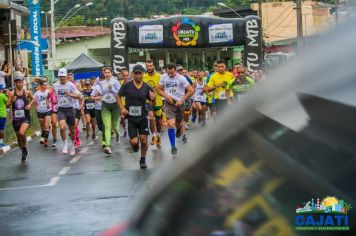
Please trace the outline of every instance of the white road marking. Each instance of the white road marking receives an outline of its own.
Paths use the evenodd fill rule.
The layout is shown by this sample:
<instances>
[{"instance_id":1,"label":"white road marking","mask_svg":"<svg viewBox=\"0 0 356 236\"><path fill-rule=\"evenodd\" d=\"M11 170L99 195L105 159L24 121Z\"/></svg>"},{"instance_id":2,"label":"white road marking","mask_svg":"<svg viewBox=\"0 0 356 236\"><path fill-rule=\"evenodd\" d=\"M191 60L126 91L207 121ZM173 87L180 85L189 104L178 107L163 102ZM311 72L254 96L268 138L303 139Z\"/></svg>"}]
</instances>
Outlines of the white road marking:
<instances>
[{"instance_id":1,"label":"white road marking","mask_svg":"<svg viewBox=\"0 0 356 236\"><path fill-rule=\"evenodd\" d=\"M82 156L78 156L74 157L71 161L70 159L69 165L70 163L71 165L77 162L78 162L81 157Z\"/></svg>"},{"instance_id":2,"label":"white road marking","mask_svg":"<svg viewBox=\"0 0 356 236\"><path fill-rule=\"evenodd\" d=\"M25 186L18 187L6 188L0 189L0 191L13 190L24 189L39 188L55 186L58 181L59 181L61 177L57 176L55 177L53 177L48 184L44 185Z\"/></svg>"},{"instance_id":3,"label":"white road marking","mask_svg":"<svg viewBox=\"0 0 356 236\"><path fill-rule=\"evenodd\" d=\"M0 189L0 191L12 190L25 189L38 188L47 187L51 187L56 185L61 178L60 176L55 176L50 180L48 184L42 185L26 186L16 187L6 188ZM63 167L59 172L58 175L66 175L70 169L72 167L70 166L65 166L67 167ZM78 155L78 156L72 159L69 163L69 164L73 164L77 162L78 162L81 157L81 156ZM89 149L88 147L84 147L80 152L81 154L86 153Z\"/></svg>"},{"instance_id":4,"label":"white road marking","mask_svg":"<svg viewBox=\"0 0 356 236\"><path fill-rule=\"evenodd\" d=\"M53 177L47 185L48 186L55 186L58 181L59 181L61 177L57 176L55 177Z\"/></svg>"},{"instance_id":5,"label":"white road marking","mask_svg":"<svg viewBox=\"0 0 356 236\"><path fill-rule=\"evenodd\" d=\"M67 174L71 167L72 166L67 166L65 167L64 167L59 171L58 175L63 175Z\"/></svg>"}]
</instances>

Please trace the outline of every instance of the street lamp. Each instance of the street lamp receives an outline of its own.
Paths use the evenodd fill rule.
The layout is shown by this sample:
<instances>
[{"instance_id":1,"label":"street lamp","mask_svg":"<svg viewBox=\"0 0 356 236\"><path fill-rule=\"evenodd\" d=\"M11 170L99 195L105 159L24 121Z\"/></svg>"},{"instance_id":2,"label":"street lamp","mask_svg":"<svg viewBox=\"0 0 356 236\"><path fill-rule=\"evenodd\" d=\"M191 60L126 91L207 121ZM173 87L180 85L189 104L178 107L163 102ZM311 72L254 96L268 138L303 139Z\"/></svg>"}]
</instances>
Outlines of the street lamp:
<instances>
[{"instance_id":1,"label":"street lamp","mask_svg":"<svg viewBox=\"0 0 356 236\"><path fill-rule=\"evenodd\" d=\"M103 26L102 21L105 20L105 21L109 18L105 17L103 18L101 17L99 18L94 19L97 21L100 21L101 25L101 29L103 33Z\"/></svg>"},{"instance_id":2,"label":"street lamp","mask_svg":"<svg viewBox=\"0 0 356 236\"><path fill-rule=\"evenodd\" d=\"M82 6L80 4L76 4L74 7L69 10L59 23L58 23L56 28L57 28L65 21L67 16L74 10L74 9L79 8Z\"/></svg>"},{"instance_id":3,"label":"street lamp","mask_svg":"<svg viewBox=\"0 0 356 236\"><path fill-rule=\"evenodd\" d=\"M69 16L68 15L67 19L61 21L62 23L63 24L64 24L70 19L78 12L84 8L88 7L94 4L91 2L88 3L83 6L78 7L80 8L76 7L77 8L79 8ZM57 25L57 29L59 27L60 23ZM77 5L79 5L78 3Z\"/></svg>"},{"instance_id":4,"label":"street lamp","mask_svg":"<svg viewBox=\"0 0 356 236\"><path fill-rule=\"evenodd\" d=\"M239 14L232 8L221 2L218 2L217 5L219 5L219 6L231 9L238 17L243 18L240 14Z\"/></svg>"}]
</instances>

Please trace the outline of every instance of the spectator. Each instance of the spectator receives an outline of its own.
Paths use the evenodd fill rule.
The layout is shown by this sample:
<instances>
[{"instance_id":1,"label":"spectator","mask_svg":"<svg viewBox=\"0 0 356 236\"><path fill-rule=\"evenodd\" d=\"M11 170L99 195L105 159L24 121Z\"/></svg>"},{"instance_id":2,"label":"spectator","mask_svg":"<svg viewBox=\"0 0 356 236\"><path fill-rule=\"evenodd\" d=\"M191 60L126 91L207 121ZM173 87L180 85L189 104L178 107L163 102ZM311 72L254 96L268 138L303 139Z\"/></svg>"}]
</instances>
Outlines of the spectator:
<instances>
[{"instance_id":1,"label":"spectator","mask_svg":"<svg viewBox=\"0 0 356 236\"><path fill-rule=\"evenodd\" d=\"M6 107L7 97L3 92L4 86L3 88L3 84L0 84L0 148L5 146L7 145L3 142L4 134L4 130L6 122L7 111Z\"/></svg>"},{"instance_id":2,"label":"spectator","mask_svg":"<svg viewBox=\"0 0 356 236\"><path fill-rule=\"evenodd\" d=\"M9 62L7 61L5 61L3 67L2 65L1 71L5 72L6 74L5 78L6 88L10 88L12 87L11 76L11 66Z\"/></svg>"},{"instance_id":3,"label":"spectator","mask_svg":"<svg viewBox=\"0 0 356 236\"><path fill-rule=\"evenodd\" d=\"M6 77L10 76L10 73L3 71L4 70L5 70L4 66L1 67L0 65L1 69L2 68L0 72L0 85L2 85L2 88L6 88L7 87L6 84Z\"/></svg>"}]
</instances>

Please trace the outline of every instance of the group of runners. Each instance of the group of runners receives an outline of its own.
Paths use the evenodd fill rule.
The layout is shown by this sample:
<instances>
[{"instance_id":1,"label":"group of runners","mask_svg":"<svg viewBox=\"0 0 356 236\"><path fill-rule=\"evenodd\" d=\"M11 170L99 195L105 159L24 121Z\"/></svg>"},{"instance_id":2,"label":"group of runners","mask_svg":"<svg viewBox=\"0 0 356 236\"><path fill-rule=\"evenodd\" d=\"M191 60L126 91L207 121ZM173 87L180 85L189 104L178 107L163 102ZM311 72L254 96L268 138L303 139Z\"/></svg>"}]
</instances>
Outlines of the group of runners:
<instances>
[{"instance_id":1,"label":"group of runners","mask_svg":"<svg viewBox=\"0 0 356 236\"><path fill-rule=\"evenodd\" d=\"M202 71L194 70L189 72L180 65L167 64L165 73L158 73L155 69L154 60L147 60L144 66L140 64L135 65L131 73L124 69L116 78L111 67L103 67L101 76L84 80L76 84L72 73L68 73L65 68L59 69L58 74L59 80L50 87L46 79L37 80L38 86L34 94L24 88L24 77L18 73L14 79L15 87L13 91L8 92L5 102L7 107L11 109L13 127L16 133L18 144L22 151L21 161L27 163L29 152L26 141L26 131L30 125L30 109L35 106L41 129L41 143L45 147L57 148L57 130L59 126L63 153L72 156L76 154L76 148L82 144L79 137L80 129L86 132L86 141L93 142L99 141L104 154L111 155L112 138L119 144L120 136L119 126L122 126L121 137L125 139L128 135L133 152L140 152L140 157L139 165L141 169L147 169L146 156L149 144L161 147L163 130L167 130L172 155L176 155L178 151L176 143L176 138L182 138L183 144L188 141L187 133L191 124L196 122L203 127L207 126L207 118L213 123L227 105L237 101L255 85L255 81L251 76L246 74L246 70L242 65L237 65L233 72L227 71L225 60L219 60L215 61L213 71ZM48 144L50 133L52 134L52 143ZM4 128L0 126L0 135ZM152 135L150 144L148 135ZM82 120L82 127L78 126ZM101 138L96 140L97 135Z\"/></svg>"}]
</instances>

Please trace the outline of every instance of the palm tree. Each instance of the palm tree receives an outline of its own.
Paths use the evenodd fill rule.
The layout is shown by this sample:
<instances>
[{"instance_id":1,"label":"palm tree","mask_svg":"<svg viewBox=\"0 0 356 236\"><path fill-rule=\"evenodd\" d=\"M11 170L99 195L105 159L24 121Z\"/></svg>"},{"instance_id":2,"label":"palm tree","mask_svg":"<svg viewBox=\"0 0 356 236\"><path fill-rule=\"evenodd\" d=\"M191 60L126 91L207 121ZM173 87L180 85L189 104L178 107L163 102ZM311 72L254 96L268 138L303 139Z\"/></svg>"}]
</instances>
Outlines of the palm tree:
<instances>
[{"instance_id":1,"label":"palm tree","mask_svg":"<svg viewBox=\"0 0 356 236\"><path fill-rule=\"evenodd\" d=\"M350 211L351 207L352 208L351 204L344 203L345 210L345 214L349 213L347 212Z\"/></svg>"}]
</instances>

